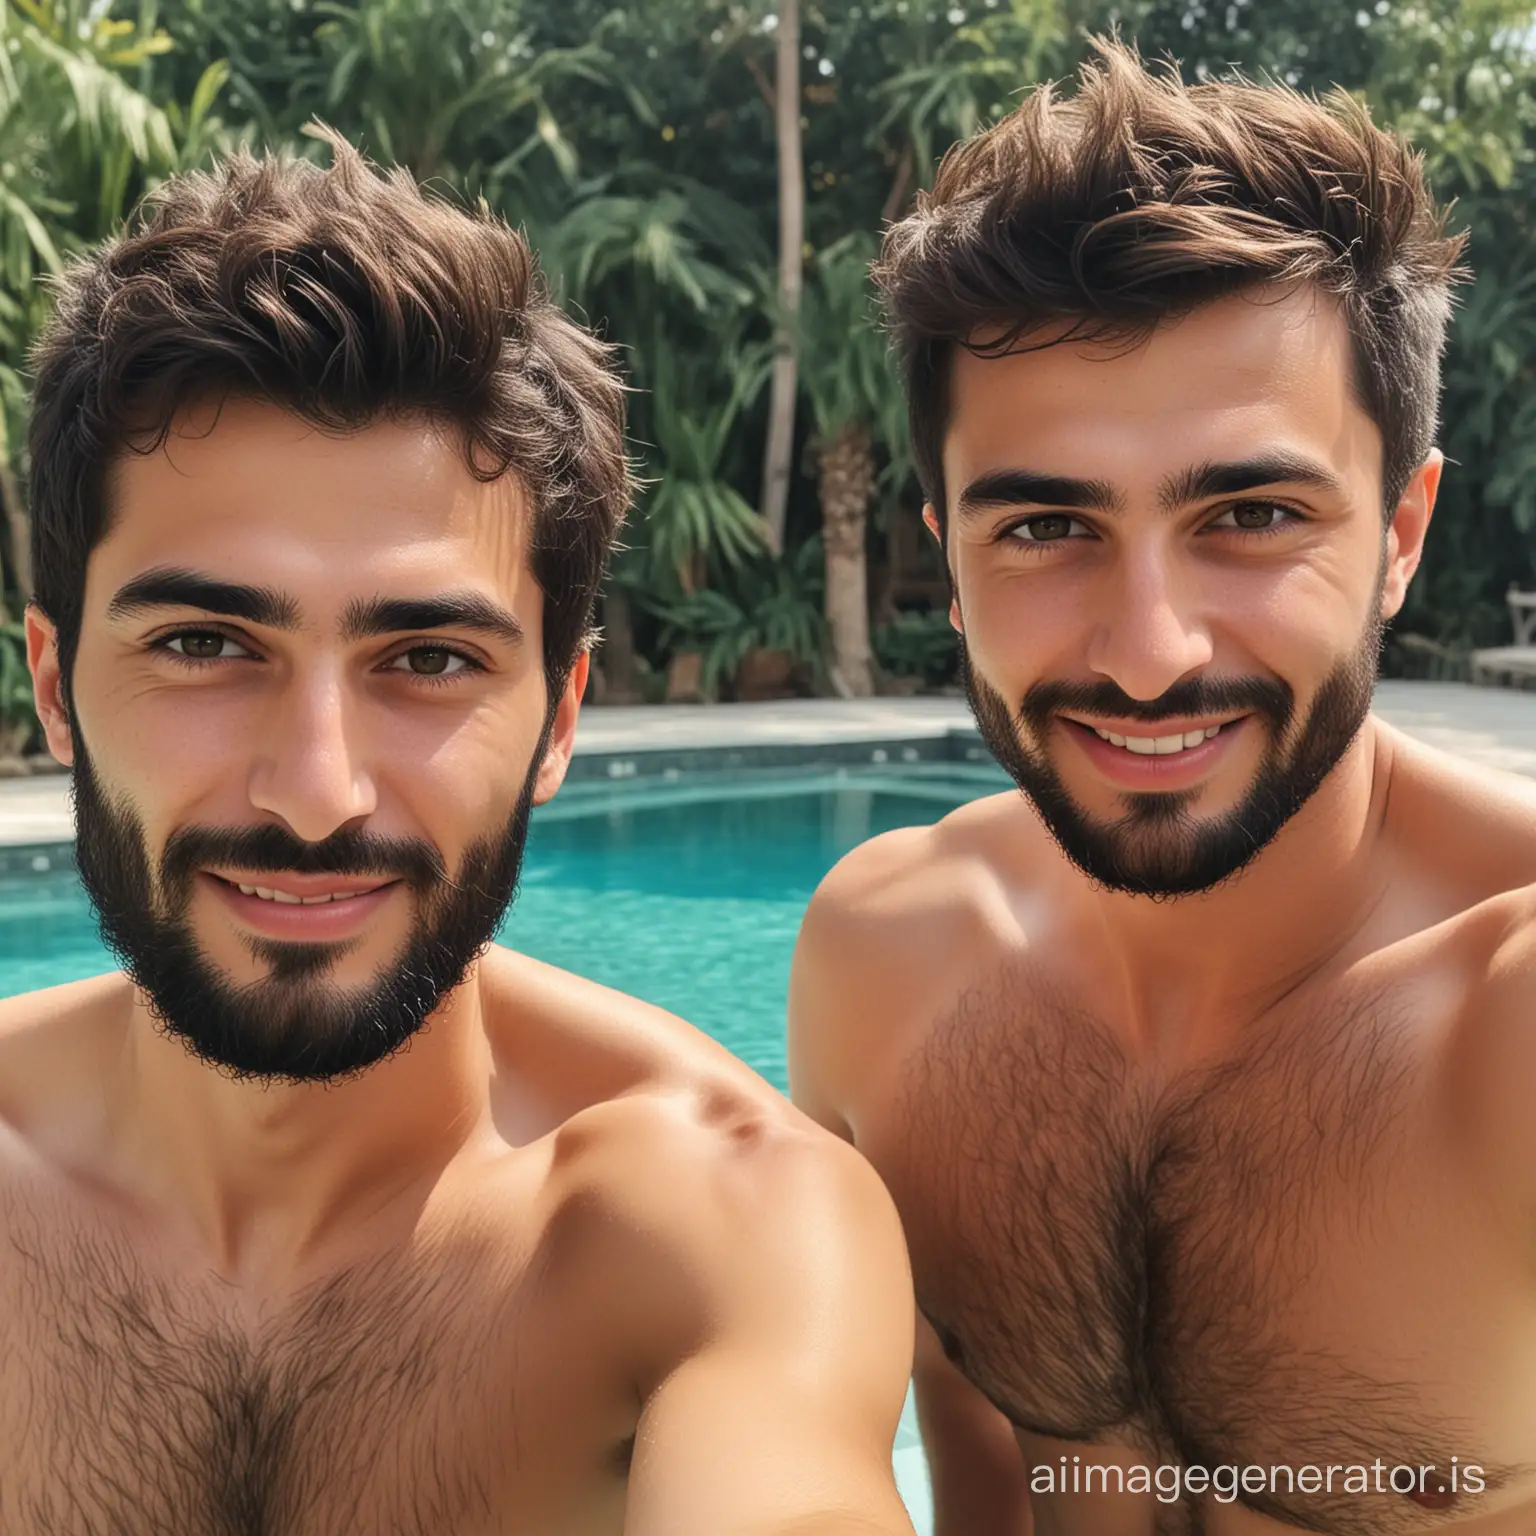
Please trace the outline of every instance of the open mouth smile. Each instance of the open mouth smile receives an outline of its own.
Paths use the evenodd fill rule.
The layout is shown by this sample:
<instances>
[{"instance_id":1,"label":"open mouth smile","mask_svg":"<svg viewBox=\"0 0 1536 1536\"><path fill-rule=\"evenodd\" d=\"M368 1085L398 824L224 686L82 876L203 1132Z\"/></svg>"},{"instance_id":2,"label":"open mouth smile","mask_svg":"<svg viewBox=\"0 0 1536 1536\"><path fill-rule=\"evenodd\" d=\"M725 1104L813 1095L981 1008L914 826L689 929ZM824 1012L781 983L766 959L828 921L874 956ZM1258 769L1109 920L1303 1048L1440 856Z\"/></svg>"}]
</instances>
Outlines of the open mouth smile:
<instances>
[{"instance_id":1,"label":"open mouth smile","mask_svg":"<svg viewBox=\"0 0 1536 1536\"><path fill-rule=\"evenodd\" d=\"M318 942L337 941L356 937L402 882L393 878L282 874L256 879L237 871L222 873L207 869L201 873L205 883L242 926L272 938Z\"/></svg>"},{"instance_id":2,"label":"open mouth smile","mask_svg":"<svg viewBox=\"0 0 1536 1536\"><path fill-rule=\"evenodd\" d=\"M352 900L362 893L352 892L337 892L307 896L302 896L281 890L236 882L226 882L235 884L242 895L252 896L282 904L315 905Z\"/></svg>"},{"instance_id":3,"label":"open mouth smile","mask_svg":"<svg viewBox=\"0 0 1536 1536\"><path fill-rule=\"evenodd\" d=\"M1192 788L1212 770L1242 734L1247 714L1216 722L1168 722L1157 735L1147 734L1148 726L1123 731L1118 720L1112 725L1065 716L1058 717L1095 769L1120 790L1180 791Z\"/></svg>"},{"instance_id":4,"label":"open mouth smile","mask_svg":"<svg viewBox=\"0 0 1536 1536\"><path fill-rule=\"evenodd\" d=\"M1128 736L1097 727L1092 727L1098 737L1112 745L1142 756L1166 756L1192 749L1215 737L1224 727L1226 723L1181 733L1155 736Z\"/></svg>"}]
</instances>

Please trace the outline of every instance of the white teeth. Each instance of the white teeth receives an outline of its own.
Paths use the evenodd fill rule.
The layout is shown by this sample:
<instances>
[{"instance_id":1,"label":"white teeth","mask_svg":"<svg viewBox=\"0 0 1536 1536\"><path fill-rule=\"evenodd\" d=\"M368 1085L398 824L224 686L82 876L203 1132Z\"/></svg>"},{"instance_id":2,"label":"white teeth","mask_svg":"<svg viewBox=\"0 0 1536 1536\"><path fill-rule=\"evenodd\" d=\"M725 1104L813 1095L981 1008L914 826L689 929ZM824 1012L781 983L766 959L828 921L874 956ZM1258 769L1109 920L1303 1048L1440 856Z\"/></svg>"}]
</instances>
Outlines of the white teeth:
<instances>
[{"instance_id":1,"label":"white teeth","mask_svg":"<svg viewBox=\"0 0 1536 1536\"><path fill-rule=\"evenodd\" d=\"M1181 734L1151 738L1141 737L1127 737L1099 728L1094 728L1096 733L1101 739L1138 755L1169 755L1196 747L1218 734L1222 727L1218 725Z\"/></svg>"},{"instance_id":2,"label":"white teeth","mask_svg":"<svg viewBox=\"0 0 1536 1536\"><path fill-rule=\"evenodd\" d=\"M242 894L256 896L260 899L288 905L300 904L307 905L316 905L349 900L362 893L355 892L326 894L308 897L303 897L267 888L237 882L237 887Z\"/></svg>"}]
</instances>

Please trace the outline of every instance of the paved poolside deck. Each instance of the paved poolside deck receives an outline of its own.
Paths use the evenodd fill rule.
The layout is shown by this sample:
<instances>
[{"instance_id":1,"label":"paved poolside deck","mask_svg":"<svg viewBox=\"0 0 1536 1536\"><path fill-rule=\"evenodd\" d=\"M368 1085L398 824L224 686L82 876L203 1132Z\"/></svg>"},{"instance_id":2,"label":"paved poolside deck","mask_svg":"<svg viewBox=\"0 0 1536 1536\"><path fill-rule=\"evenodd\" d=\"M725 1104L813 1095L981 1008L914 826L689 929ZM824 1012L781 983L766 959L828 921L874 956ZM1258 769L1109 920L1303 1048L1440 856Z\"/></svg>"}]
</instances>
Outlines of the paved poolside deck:
<instances>
[{"instance_id":1,"label":"paved poolside deck","mask_svg":"<svg viewBox=\"0 0 1536 1536\"><path fill-rule=\"evenodd\" d=\"M923 697L910 699L810 700L704 706L593 707L583 715L575 752L592 768L605 767L614 778L644 770L645 759L721 753L727 766L761 752L769 760L790 750L836 749L843 756L866 747L872 753L955 738L973 739L974 728L964 699ZM1382 716L1417 739L1484 765L1536 778L1536 693L1446 683L1390 681L1379 685L1375 705ZM57 774L0 781L0 848L63 843L73 838L65 775Z\"/></svg>"}]
</instances>

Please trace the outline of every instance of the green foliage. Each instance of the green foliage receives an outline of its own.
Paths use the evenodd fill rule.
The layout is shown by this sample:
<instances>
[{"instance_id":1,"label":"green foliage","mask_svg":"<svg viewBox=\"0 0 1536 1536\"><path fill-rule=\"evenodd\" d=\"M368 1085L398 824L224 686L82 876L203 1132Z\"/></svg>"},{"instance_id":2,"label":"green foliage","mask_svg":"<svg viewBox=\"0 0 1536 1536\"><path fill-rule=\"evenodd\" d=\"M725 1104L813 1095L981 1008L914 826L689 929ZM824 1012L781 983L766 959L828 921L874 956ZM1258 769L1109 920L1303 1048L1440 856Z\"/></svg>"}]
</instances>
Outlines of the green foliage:
<instances>
[{"instance_id":1,"label":"green foliage","mask_svg":"<svg viewBox=\"0 0 1536 1536\"><path fill-rule=\"evenodd\" d=\"M24 627L18 623L0 624L0 742L7 753L16 752L32 744L39 731L34 712L31 675L27 665Z\"/></svg>"},{"instance_id":2,"label":"green foliage","mask_svg":"<svg viewBox=\"0 0 1536 1536\"><path fill-rule=\"evenodd\" d=\"M5 0L0 41L0 489L23 433L26 348L48 303L44 280L74 253L110 232L146 186L243 140L321 155L303 129L316 116L459 197L482 199L527 229L561 298L620 346L632 381L632 432L648 485L615 575L633 594L641 658L659 671L676 646L703 647L717 689L755 644L786 650L816 669L823 658L813 454L800 457L790 507L791 559L768 559L757 520L776 233L772 0ZM1455 649L1508 636L1504 586L1536 582L1536 77L1530 0L899 0L801 0L808 263L801 324L801 441L807 445L857 418L871 430L881 471L875 518L916 516L900 391L872 314L864 269L884 221L904 211L952 142L1000 116L1037 80L1070 74L1090 32L1116 25L1149 56L1175 55L1189 74L1208 76L1231 66L1313 90L1339 82L1422 146L1439 196L1457 201L1453 221L1470 228L1476 283L1464 296L1446 359L1443 440L1450 462L1425 564L1399 625ZM952 676L953 646L943 615L903 615L874 636L882 666L936 683Z\"/></svg>"},{"instance_id":3,"label":"green foliage","mask_svg":"<svg viewBox=\"0 0 1536 1536\"><path fill-rule=\"evenodd\" d=\"M760 649L782 652L811 670L819 680L824 673L828 639L822 608L822 574L824 562L818 540L810 540L792 553L776 559L765 552L731 573L721 585L689 593L650 599L648 606L663 624L662 645L669 651L701 651L704 690L715 698L751 650Z\"/></svg>"},{"instance_id":4,"label":"green foliage","mask_svg":"<svg viewBox=\"0 0 1536 1536\"><path fill-rule=\"evenodd\" d=\"M650 358L651 391L650 410L655 464L643 509L642 535L655 571L681 574L685 585L692 586L691 569L700 563L717 568L737 568L763 548L762 526L754 509L721 474L721 463L741 412L760 392L768 371L768 353L762 346L736 353L725 369L730 384L723 398L711 392L717 369L696 355L681 353L660 338Z\"/></svg>"},{"instance_id":5,"label":"green foliage","mask_svg":"<svg viewBox=\"0 0 1536 1536\"><path fill-rule=\"evenodd\" d=\"M803 387L809 403L816 436L827 440L855 420L869 426L879 444L905 468L905 407L900 385L876 308L867 269L877 250L877 241L867 232L853 232L821 251L813 262L802 301L800 354Z\"/></svg>"},{"instance_id":6,"label":"green foliage","mask_svg":"<svg viewBox=\"0 0 1536 1536\"><path fill-rule=\"evenodd\" d=\"M941 609L921 613L899 612L892 621L875 629L871 637L875 656L881 668L890 675L918 679L927 687L938 687L954 682L958 668L958 642L947 613Z\"/></svg>"}]
</instances>

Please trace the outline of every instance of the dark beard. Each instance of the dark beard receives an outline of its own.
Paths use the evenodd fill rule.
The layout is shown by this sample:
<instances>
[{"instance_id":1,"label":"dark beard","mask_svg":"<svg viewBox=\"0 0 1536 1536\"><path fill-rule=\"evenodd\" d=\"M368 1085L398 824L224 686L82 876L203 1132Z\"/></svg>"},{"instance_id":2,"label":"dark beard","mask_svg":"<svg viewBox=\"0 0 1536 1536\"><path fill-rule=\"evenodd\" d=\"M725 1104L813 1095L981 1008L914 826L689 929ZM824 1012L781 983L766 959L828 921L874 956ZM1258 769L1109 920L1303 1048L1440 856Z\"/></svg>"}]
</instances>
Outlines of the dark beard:
<instances>
[{"instance_id":1,"label":"dark beard","mask_svg":"<svg viewBox=\"0 0 1536 1536\"><path fill-rule=\"evenodd\" d=\"M238 1078L302 1082L335 1080L361 1071L396 1052L417 1032L492 939L516 893L536 780L553 719L546 726L511 818L500 831L472 842L451 880L435 847L421 840L386 838L346 829L319 843L306 844L278 825L230 829L183 826L168 839L155 881L141 821L127 800L106 798L77 732L72 790L77 824L77 869L98 916L101 933L166 1030L202 1059ZM218 863L258 872L328 873L400 879L415 899L414 931L402 955L371 985L341 989L324 974L348 946L247 939L248 949L271 968L263 980L235 985L205 958L192 932L188 914L197 869Z\"/></svg>"},{"instance_id":2,"label":"dark beard","mask_svg":"<svg viewBox=\"0 0 1536 1536\"><path fill-rule=\"evenodd\" d=\"M1353 742L1371 707L1383 626L1378 619L1369 625L1358 647L1325 679L1292 746L1284 747L1295 713L1293 690L1277 679L1188 680L1153 701L1134 701L1113 683L1038 683L1028 691L1016 718L1000 695L973 669L962 645L962 670L977 726L990 750L1028 797L1065 856L1089 878L1109 890L1161 899L1211 890L1246 867L1308 801ZM1048 757L1025 743L1042 743L1058 711L1147 721L1251 711L1268 733L1269 745L1250 790L1238 806L1222 816L1197 821L1187 813L1194 792L1124 794L1124 815L1111 822L1095 822L1073 801Z\"/></svg>"}]
</instances>

